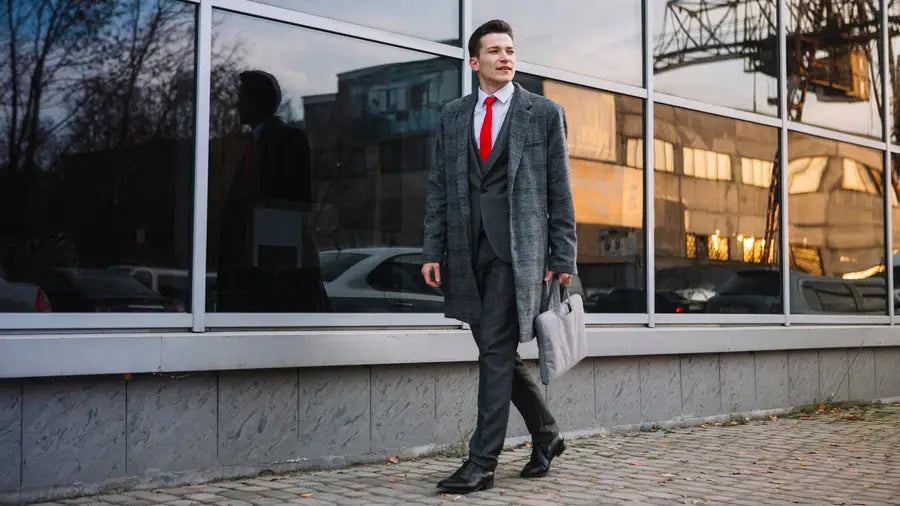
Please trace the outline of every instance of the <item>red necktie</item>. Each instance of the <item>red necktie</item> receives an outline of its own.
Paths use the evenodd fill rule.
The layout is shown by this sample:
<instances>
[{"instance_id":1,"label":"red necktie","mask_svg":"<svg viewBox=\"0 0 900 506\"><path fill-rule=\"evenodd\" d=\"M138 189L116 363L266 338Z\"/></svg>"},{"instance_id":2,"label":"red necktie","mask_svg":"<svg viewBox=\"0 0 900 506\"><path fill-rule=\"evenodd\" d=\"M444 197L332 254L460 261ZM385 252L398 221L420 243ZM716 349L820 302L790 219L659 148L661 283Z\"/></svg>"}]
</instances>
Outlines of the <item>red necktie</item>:
<instances>
[{"instance_id":1,"label":"red necktie","mask_svg":"<svg viewBox=\"0 0 900 506\"><path fill-rule=\"evenodd\" d=\"M485 100L486 111L480 134L480 154L483 161L487 160L491 152L492 132L492 104L498 99L493 96L488 96Z\"/></svg>"}]
</instances>

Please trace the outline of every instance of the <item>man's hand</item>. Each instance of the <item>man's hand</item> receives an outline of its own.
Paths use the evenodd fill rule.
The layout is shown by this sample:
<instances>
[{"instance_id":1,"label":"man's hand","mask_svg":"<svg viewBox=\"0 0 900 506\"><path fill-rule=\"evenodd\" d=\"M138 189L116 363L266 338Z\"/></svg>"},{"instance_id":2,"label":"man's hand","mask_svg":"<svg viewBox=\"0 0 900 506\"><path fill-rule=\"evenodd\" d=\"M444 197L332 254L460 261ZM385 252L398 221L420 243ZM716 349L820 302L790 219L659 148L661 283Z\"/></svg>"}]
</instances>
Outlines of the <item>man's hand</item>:
<instances>
[{"instance_id":1,"label":"man's hand","mask_svg":"<svg viewBox=\"0 0 900 506\"><path fill-rule=\"evenodd\" d=\"M441 286L440 264L436 262L425 263L422 268L422 274L427 285L431 287L438 288Z\"/></svg>"},{"instance_id":2,"label":"man's hand","mask_svg":"<svg viewBox=\"0 0 900 506\"><path fill-rule=\"evenodd\" d=\"M568 286L571 282L574 274L566 273L557 273L551 270L547 270L544 280L546 282L551 281L556 274L559 278L560 285L564 287Z\"/></svg>"}]
</instances>

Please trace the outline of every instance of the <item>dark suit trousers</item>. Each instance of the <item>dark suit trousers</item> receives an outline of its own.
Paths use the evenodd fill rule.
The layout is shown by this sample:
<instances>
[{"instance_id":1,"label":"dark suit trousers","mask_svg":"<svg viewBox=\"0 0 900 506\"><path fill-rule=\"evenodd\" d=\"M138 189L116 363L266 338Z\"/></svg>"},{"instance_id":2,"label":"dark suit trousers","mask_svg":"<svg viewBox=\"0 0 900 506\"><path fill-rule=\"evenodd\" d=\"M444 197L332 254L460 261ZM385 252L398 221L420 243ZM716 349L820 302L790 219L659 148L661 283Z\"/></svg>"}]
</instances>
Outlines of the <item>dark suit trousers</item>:
<instances>
[{"instance_id":1,"label":"dark suit trousers","mask_svg":"<svg viewBox=\"0 0 900 506\"><path fill-rule=\"evenodd\" d=\"M519 335L512 265L500 261L483 232L479 236L474 270L482 301L482 317L479 325L471 325L474 338L479 350L479 376L477 425L469 445L469 458L484 468L493 469L501 452L507 429L511 400L521 414L534 442L549 442L559 432L555 420L545 404L541 391L532 378L517 352Z\"/></svg>"}]
</instances>

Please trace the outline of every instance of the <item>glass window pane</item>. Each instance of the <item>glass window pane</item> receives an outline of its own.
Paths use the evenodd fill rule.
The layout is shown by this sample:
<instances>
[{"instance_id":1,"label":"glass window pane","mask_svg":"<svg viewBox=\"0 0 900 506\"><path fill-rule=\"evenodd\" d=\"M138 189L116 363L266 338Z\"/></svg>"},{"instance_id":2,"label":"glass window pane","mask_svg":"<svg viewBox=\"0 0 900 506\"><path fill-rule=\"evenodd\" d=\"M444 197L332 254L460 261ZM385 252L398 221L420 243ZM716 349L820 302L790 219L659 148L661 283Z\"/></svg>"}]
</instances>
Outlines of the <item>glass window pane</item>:
<instances>
[{"instance_id":1,"label":"glass window pane","mask_svg":"<svg viewBox=\"0 0 900 506\"><path fill-rule=\"evenodd\" d=\"M792 187L789 195L791 312L796 314L835 313L859 313L886 314L886 286L884 268L883 193L880 187L882 179L882 153L872 149L789 131L789 169L797 170L793 183L801 176L815 182ZM813 172L817 177L805 176Z\"/></svg>"},{"instance_id":2,"label":"glass window pane","mask_svg":"<svg viewBox=\"0 0 900 506\"><path fill-rule=\"evenodd\" d=\"M674 154L674 147L671 143L667 142L665 144L666 151L665 149L666 161L666 170L669 172L673 172L675 167Z\"/></svg>"},{"instance_id":3,"label":"glass window pane","mask_svg":"<svg viewBox=\"0 0 900 506\"><path fill-rule=\"evenodd\" d=\"M642 11L640 2L629 0L605 0L601 2L547 2L543 0L520 0L513 4L496 0L472 1L473 17L473 29L488 20L498 18L509 22L513 28L518 60L638 86L642 85Z\"/></svg>"},{"instance_id":4,"label":"glass window pane","mask_svg":"<svg viewBox=\"0 0 900 506\"><path fill-rule=\"evenodd\" d=\"M164 0L148 4L133 0L124 0L113 9L108 2L13 1L2 10L4 61L17 72L3 72L0 156L0 312L54 311L59 312L183 312L189 301L187 286L175 291L158 282L160 275L189 276L191 257L195 74L195 4Z\"/></svg>"},{"instance_id":5,"label":"glass window pane","mask_svg":"<svg viewBox=\"0 0 900 506\"><path fill-rule=\"evenodd\" d=\"M621 313L646 312L642 225L643 221L643 170L628 165L621 153L621 139L640 139L642 135L642 101L635 98L569 84L518 72L515 80L530 91L541 94L563 106L567 114L568 140L578 237L578 275L569 290L583 295L586 312Z\"/></svg>"},{"instance_id":6,"label":"glass window pane","mask_svg":"<svg viewBox=\"0 0 900 506\"><path fill-rule=\"evenodd\" d=\"M435 41L460 46L460 25L459 0L432 0L425 2L414 0L390 0L368 1L344 0L253 0L258 2L311 14Z\"/></svg>"},{"instance_id":7,"label":"glass window pane","mask_svg":"<svg viewBox=\"0 0 900 506\"><path fill-rule=\"evenodd\" d=\"M627 146L626 165L632 167L643 168L643 152L642 139L629 138L627 141Z\"/></svg>"},{"instance_id":8,"label":"glass window pane","mask_svg":"<svg viewBox=\"0 0 900 506\"><path fill-rule=\"evenodd\" d=\"M664 105L657 104L654 130L664 140L683 152L683 173L655 172L656 241L655 250L657 311L663 313L777 313L781 312L781 276L777 257L779 250L778 209L769 207L770 180L757 184L753 176L753 160L774 160L777 155L778 135L774 128ZM731 175L731 159L742 160L741 177L736 178ZM734 146L725 152L721 146Z\"/></svg>"},{"instance_id":9,"label":"glass window pane","mask_svg":"<svg viewBox=\"0 0 900 506\"><path fill-rule=\"evenodd\" d=\"M878 2L835 2L825 9L821 3L802 0L788 0L787 72L788 80L788 119L852 133L878 138L882 137L880 49L880 23Z\"/></svg>"},{"instance_id":10,"label":"glass window pane","mask_svg":"<svg viewBox=\"0 0 900 506\"><path fill-rule=\"evenodd\" d=\"M891 154L891 178L890 191L892 196L890 210L892 217L892 249L891 253L892 257L894 274L894 301L895 309L900 308L900 201L898 201L897 195L900 190L900 155L896 154Z\"/></svg>"},{"instance_id":11,"label":"glass window pane","mask_svg":"<svg viewBox=\"0 0 900 506\"><path fill-rule=\"evenodd\" d=\"M718 170L717 179L722 180L732 180L731 169L731 161L729 156L725 154L719 153L717 156L717 166Z\"/></svg>"},{"instance_id":12,"label":"glass window pane","mask_svg":"<svg viewBox=\"0 0 900 506\"><path fill-rule=\"evenodd\" d=\"M710 2L651 0L654 86L656 91L772 116L778 116L778 79L776 2Z\"/></svg>"},{"instance_id":13,"label":"glass window pane","mask_svg":"<svg viewBox=\"0 0 900 506\"><path fill-rule=\"evenodd\" d=\"M211 116L208 258L209 270L217 273L216 293L209 293L217 312L444 312L441 293L422 290L406 263L387 262L401 255L420 255L427 174L442 104L459 96L461 78L459 61L231 13L215 11ZM273 60L271 55L289 50L292 56ZM252 68L264 71L243 75ZM280 88L280 106L274 90Z\"/></svg>"}]
</instances>

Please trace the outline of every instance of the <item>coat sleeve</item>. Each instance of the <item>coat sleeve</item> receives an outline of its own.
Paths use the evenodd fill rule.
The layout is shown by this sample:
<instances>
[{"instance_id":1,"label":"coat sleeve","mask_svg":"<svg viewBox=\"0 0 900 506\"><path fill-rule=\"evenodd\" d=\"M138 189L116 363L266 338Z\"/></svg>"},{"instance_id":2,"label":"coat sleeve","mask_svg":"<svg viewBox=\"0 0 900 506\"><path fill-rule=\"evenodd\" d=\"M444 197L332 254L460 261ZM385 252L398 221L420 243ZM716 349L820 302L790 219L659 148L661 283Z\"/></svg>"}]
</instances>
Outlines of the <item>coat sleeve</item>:
<instances>
[{"instance_id":1,"label":"coat sleeve","mask_svg":"<svg viewBox=\"0 0 900 506\"><path fill-rule=\"evenodd\" d=\"M441 114L440 126L437 133L427 184L427 191L425 207L423 253L423 263L441 262L444 257L446 247L447 225L447 206L446 183L443 151L444 133L443 125L446 109Z\"/></svg>"},{"instance_id":2,"label":"coat sleeve","mask_svg":"<svg viewBox=\"0 0 900 506\"><path fill-rule=\"evenodd\" d=\"M548 236L550 250L548 268L555 272L576 274L576 226L569 159L567 151L567 129L564 109L559 105L555 104L549 115L548 138L547 192L548 204Z\"/></svg>"}]
</instances>

